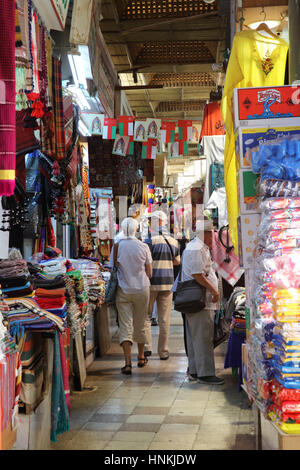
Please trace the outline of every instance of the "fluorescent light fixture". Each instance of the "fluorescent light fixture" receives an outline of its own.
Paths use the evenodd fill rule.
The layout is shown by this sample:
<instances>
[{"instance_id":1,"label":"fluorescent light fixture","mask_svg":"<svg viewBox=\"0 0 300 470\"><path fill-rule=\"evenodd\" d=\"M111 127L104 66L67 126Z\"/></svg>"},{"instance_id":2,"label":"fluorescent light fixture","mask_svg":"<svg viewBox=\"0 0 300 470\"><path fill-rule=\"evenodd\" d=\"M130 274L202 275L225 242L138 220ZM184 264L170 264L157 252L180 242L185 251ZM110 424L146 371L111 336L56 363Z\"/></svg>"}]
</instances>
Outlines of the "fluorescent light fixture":
<instances>
[{"instance_id":1,"label":"fluorescent light fixture","mask_svg":"<svg viewBox=\"0 0 300 470\"><path fill-rule=\"evenodd\" d=\"M277 27L280 23L280 21L276 20L267 20L265 21L260 21L249 24L249 27L252 29L256 29L261 23L265 23L271 30Z\"/></svg>"}]
</instances>

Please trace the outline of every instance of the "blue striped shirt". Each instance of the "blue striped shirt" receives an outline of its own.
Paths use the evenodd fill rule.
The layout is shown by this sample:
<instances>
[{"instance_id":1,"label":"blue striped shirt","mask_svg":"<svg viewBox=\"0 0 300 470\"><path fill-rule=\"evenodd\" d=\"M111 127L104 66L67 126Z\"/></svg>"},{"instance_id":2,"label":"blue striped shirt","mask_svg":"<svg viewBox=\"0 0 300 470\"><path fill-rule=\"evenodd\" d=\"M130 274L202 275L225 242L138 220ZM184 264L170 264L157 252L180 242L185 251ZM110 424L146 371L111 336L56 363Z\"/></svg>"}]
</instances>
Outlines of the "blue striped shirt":
<instances>
[{"instance_id":1,"label":"blue striped shirt","mask_svg":"<svg viewBox=\"0 0 300 470\"><path fill-rule=\"evenodd\" d=\"M167 230L163 228L158 232L151 233L145 241L148 245L150 249L153 261L152 266L153 268L153 272L151 280L151 291L170 291L174 283L173 259L180 261L180 251L178 241L173 238L167 231ZM169 246L165 240L165 237L169 241Z\"/></svg>"}]
</instances>

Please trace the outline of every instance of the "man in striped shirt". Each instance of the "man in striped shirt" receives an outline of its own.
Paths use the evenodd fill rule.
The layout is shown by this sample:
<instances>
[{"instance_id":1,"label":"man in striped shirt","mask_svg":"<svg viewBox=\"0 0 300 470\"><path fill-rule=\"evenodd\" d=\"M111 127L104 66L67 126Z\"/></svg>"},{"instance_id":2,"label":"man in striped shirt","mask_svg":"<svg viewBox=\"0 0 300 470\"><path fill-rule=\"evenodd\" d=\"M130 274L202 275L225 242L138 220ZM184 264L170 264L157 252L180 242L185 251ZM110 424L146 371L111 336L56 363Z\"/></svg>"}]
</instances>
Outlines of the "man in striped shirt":
<instances>
[{"instance_id":1,"label":"man in striped shirt","mask_svg":"<svg viewBox=\"0 0 300 470\"><path fill-rule=\"evenodd\" d=\"M149 215L151 218L151 231L148 237L145 241L149 246L153 260L153 272L151 280L149 308L147 326L147 330L149 341L148 345L145 345L145 355L152 355L151 319L154 303L156 300L157 308L157 313L159 329L158 352L160 359L165 360L169 358L168 341L173 294L171 290L174 283L174 276L173 265L180 265L180 252L178 242L169 233L166 226L168 219L166 214L162 211L156 211Z\"/></svg>"}]
</instances>

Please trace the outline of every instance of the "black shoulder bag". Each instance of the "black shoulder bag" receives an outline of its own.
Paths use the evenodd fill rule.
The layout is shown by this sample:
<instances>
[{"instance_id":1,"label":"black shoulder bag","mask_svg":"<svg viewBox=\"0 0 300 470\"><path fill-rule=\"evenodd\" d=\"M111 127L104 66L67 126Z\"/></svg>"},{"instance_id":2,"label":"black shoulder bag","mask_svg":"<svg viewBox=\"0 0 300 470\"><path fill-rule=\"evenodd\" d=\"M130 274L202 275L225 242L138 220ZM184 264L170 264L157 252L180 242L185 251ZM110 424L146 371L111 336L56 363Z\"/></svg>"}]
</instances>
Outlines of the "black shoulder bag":
<instances>
[{"instance_id":1,"label":"black shoulder bag","mask_svg":"<svg viewBox=\"0 0 300 470\"><path fill-rule=\"evenodd\" d=\"M182 264L178 276L178 282L177 287L174 298L174 309L182 313L197 313L205 308L206 288L198 283L195 279L186 281L182 281Z\"/></svg>"}]
</instances>

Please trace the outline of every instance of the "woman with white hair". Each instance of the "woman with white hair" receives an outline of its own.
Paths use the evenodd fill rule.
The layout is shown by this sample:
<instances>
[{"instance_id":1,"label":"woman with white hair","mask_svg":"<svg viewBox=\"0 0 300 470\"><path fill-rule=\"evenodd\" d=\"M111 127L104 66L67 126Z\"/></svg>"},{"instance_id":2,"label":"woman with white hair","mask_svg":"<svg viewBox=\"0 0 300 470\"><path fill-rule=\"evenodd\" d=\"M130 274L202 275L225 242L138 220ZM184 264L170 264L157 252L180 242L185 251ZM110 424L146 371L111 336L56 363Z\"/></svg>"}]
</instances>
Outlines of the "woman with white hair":
<instances>
[{"instance_id":1,"label":"woman with white hair","mask_svg":"<svg viewBox=\"0 0 300 470\"><path fill-rule=\"evenodd\" d=\"M119 342L123 349L125 360L125 366L120 370L124 375L131 375L132 366L131 355L132 345L134 341L138 343L138 367L144 367L147 363L147 359L144 355L144 345L147 341L146 329L146 325L150 292L150 279L152 275L152 257L149 247L137 239L135 235L138 227L138 222L134 219L130 217L124 219L121 225L122 230L126 238L119 241L115 246L117 253L117 263L118 269L117 274L119 283L116 299L116 305L118 310L119 322Z\"/></svg>"}]
</instances>

